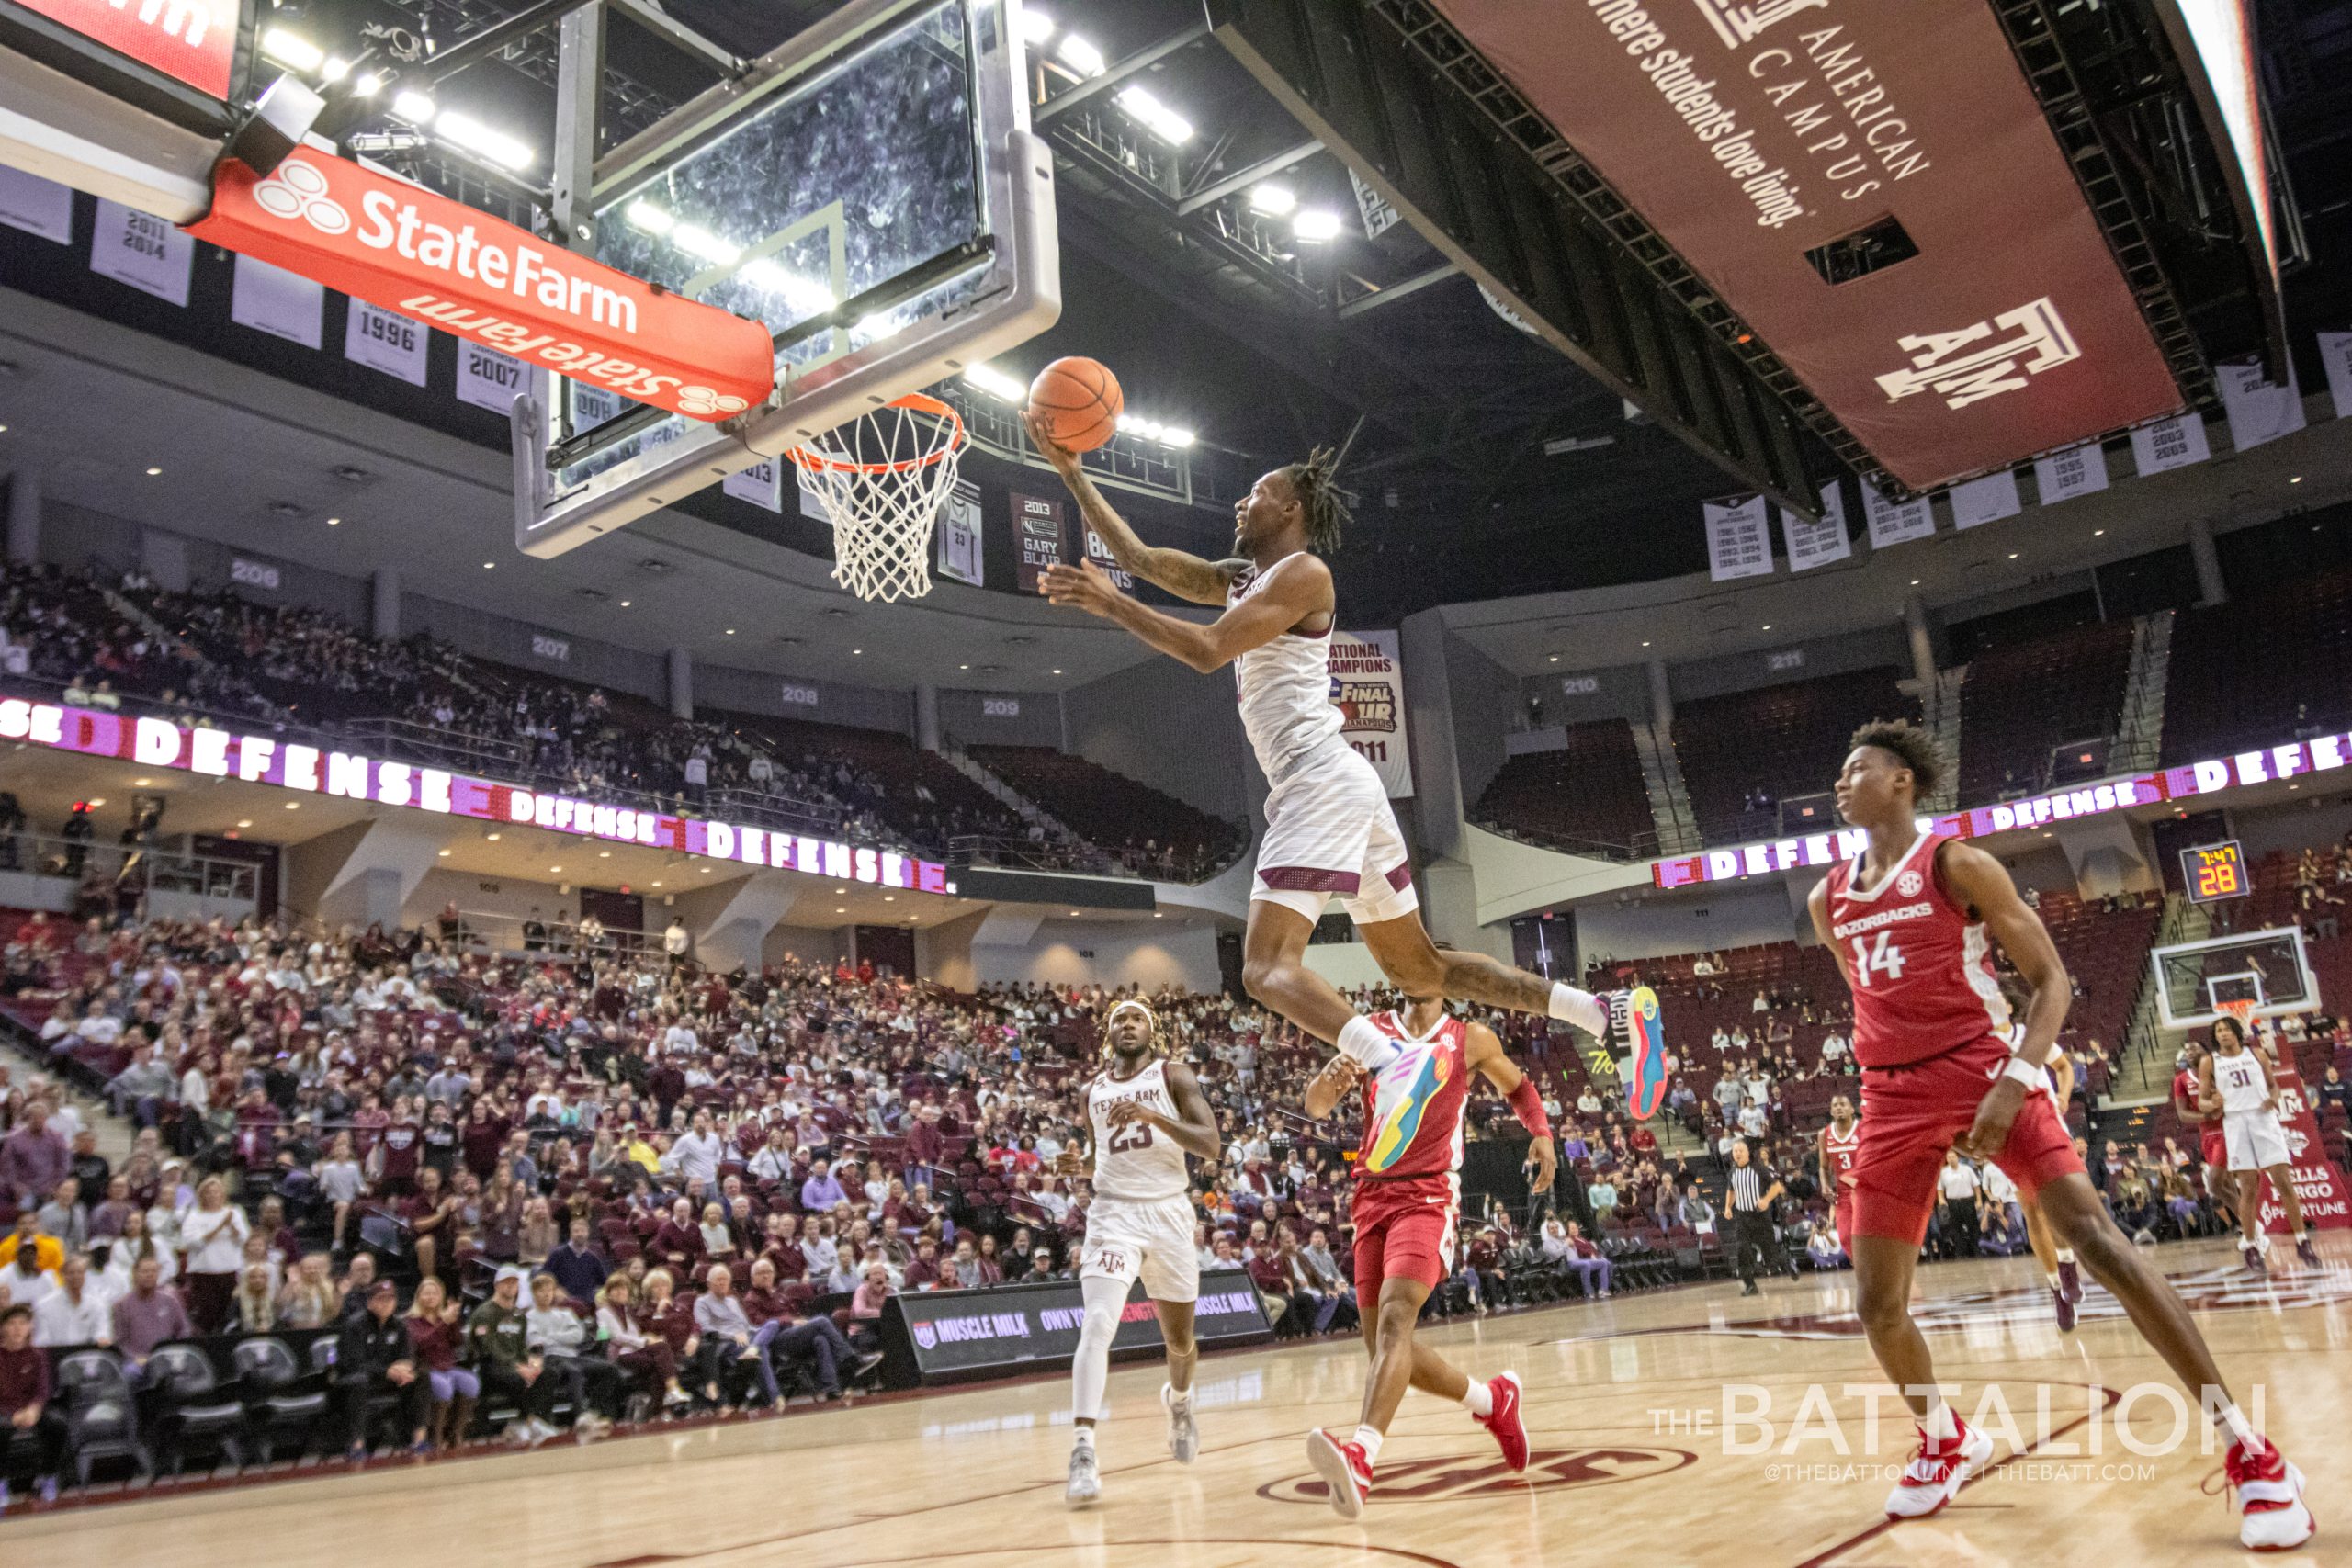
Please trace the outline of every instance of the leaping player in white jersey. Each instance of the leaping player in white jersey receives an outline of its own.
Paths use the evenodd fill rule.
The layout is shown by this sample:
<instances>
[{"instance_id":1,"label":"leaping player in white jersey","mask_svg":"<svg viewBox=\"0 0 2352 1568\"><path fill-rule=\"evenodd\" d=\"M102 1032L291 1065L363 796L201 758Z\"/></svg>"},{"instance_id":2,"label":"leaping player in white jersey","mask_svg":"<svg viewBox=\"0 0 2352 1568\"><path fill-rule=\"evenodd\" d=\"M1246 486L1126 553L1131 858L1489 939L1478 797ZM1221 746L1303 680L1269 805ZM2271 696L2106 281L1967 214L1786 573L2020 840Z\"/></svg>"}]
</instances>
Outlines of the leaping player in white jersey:
<instances>
[{"instance_id":1,"label":"leaping player in white jersey","mask_svg":"<svg viewBox=\"0 0 2352 1568\"><path fill-rule=\"evenodd\" d=\"M1260 1002L1368 1070L1386 1066L1399 1048L1303 962L1309 936L1333 894L1342 898L1360 936L1391 983L1408 996L1448 998L1562 1020L1600 1038L1619 1037L1628 1108L1641 1120L1656 1114L1666 1089L1666 1055L1656 1000L1645 987L1602 998L1511 967L1478 952L1438 949L1420 921L1407 849L1378 773L1341 739L1342 716L1330 701L1329 648L1336 619L1332 573L1319 556L1337 547L1349 500L1334 484L1333 456L1326 450L1262 476L1235 509L1237 558L1213 562L1172 548L1146 547L1066 451L1031 417L1031 437L1068 484L1089 526L1122 567L1182 599L1224 609L1206 626L1158 612L1122 592L1092 565L1048 567L1039 586L1052 601L1114 622L1141 641L1204 673L1235 665L1243 728L1271 786L1245 937L1243 985Z\"/></svg>"},{"instance_id":2,"label":"leaping player in white jersey","mask_svg":"<svg viewBox=\"0 0 2352 1568\"><path fill-rule=\"evenodd\" d=\"M1080 1275L1084 1316L1073 1369L1074 1441L1065 1498L1073 1508L1091 1505L1102 1495L1094 1429L1103 1405L1110 1354L1130 1288L1139 1277L1159 1314L1170 1378L1162 1392L1170 1455L1188 1465L1197 1453L1197 1433L1192 1411L1193 1375L1198 1355L1193 1333L1200 1272L1186 1163L1188 1154L1214 1165L1221 1156L1221 1140L1213 1112L1188 1066L1157 1055L1158 1020L1148 1005L1130 998L1114 1006L1103 1028L1111 1066L1088 1087L1088 1130L1093 1147L1093 1201L1088 1211Z\"/></svg>"}]
</instances>

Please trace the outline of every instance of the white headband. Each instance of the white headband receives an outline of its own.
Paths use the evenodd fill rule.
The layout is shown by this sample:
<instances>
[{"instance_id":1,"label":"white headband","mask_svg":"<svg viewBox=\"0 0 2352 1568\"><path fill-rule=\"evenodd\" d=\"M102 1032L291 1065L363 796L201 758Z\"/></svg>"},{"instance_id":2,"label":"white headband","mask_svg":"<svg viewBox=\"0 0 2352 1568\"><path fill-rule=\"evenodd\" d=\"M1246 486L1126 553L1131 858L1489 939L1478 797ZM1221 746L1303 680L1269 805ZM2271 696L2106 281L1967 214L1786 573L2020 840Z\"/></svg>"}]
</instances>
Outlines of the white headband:
<instances>
[{"instance_id":1,"label":"white headband","mask_svg":"<svg viewBox=\"0 0 2352 1568\"><path fill-rule=\"evenodd\" d=\"M1132 1008L1143 1012L1150 1025L1156 1029L1157 1023L1156 1014L1148 1004L1137 998L1126 998L1114 1005L1106 1019L1106 1023L1116 1019L1123 1010Z\"/></svg>"}]
</instances>

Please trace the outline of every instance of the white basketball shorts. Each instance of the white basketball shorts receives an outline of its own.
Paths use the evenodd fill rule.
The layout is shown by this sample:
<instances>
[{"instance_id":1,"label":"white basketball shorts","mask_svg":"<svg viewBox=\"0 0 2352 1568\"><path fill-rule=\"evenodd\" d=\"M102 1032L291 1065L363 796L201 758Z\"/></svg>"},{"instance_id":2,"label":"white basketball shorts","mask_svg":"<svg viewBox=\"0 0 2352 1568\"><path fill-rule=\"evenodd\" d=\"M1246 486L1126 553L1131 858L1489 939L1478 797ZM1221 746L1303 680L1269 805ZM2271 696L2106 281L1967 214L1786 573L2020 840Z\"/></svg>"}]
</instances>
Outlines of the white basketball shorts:
<instances>
[{"instance_id":1,"label":"white basketball shorts","mask_svg":"<svg viewBox=\"0 0 2352 1568\"><path fill-rule=\"evenodd\" d=\"M2278 1116L2265 1110L2227 1113L2223 1124L2228 1167L2233 1172L2271 1168L2290 1163L2283 1129Z\"/></svg>"},{"instance_id":2,"label":"white basketball shorts","mask_svg":"<svg viewBox=\"0 0 2352 1568\"><path fill-rule=\"evenodd\" d=\"M1419 908L1408 856L1395 814L1375 769L1343 741L1334 739L1291 766L1273 785L1266 803L1267 830L1261 845L1251 897L1297 910L1311 920L1320 919L1330 896L1337 895L1358 925L1397 919Z\"/></svg>"},{"instance_id":3,"label":"white basketball shorts","mask_svg":"<svg viewBox=\"0 0 2352 1568\"><path fill-rule=\"evenodd\" d=\"M1114 1278L1128 1285L1140 1277L1150 1300L1188 1303L1198 1297L1199 1269L1194 1213L1187 1197L1180 1196L1154 1202L1133 1202L1100 1198L1089 1208L1080 1276Z\"/></svg>"}]
</instances>

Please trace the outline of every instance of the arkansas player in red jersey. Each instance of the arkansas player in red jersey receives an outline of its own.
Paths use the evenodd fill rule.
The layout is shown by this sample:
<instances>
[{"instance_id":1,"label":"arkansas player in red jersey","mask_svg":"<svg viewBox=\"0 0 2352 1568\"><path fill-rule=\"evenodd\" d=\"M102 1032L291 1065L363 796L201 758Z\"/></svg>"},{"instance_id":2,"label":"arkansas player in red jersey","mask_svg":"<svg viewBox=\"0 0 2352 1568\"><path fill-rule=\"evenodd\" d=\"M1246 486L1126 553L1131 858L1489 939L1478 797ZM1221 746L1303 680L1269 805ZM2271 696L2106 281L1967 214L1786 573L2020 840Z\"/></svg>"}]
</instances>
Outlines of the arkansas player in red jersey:
<instances>
[{"instance_id":1,"label":"arkansas player in red jersey","mask_svg":"<svg viewBox=\"0 0 2352 1568\"><path fill-rule=\"evenodd\" d=\"M1832 1098L1830 1122L1821 1131L1818 1153L1820 1184L1824 1191L1833 1195L1835 1224L1839 1246L1852 1258L1854 1207L1853 1168L1860 1152L1860 1131L1851 1099L1841 1093Z\"/></svg>"},{"instance_id":2,"label":"arkansas player in red jersey","mask_svg":"<svg viewBox=\"0 0 2352 1568\"><path fill-rule=\"evenodd\" d=\"M1858 730L1835 787L1840 815L1869 836L1863 854L1834 868L1809 898L1815 929L1835 955L1854 998L1854 1054L1863 1071L1864 1119L1853 1175L1857 1307L1876 1358L1920 1421L1920 1449L1886 1502L1890 1518L1917 1517L1939 1511L1993 1456L1992 1439L1963 1424L1939 1393L1931 1352L1909 1314L1913 1278L1947 1149L1992 1160L2040 1205L2056 1237L2123 1303L2134 1325L2231 1438L2225 1472L2239 1498L2242 1544L2259 1551L2294 1548L2315 1531L2299 1472L2245 1421L2180 1299L2108 1217L2045 1087L2043 1072L2070 1003L2071 985L2052 939L1998 861L1950 835L1919 832L1917 804L1939 778L1943 763L1928 732L1908 722L1873 722ZM1992 968L1990 935L2030 987L2022 1039L2011 1052L2007 1005Z\"/></svg>"},{"instance_id":3,"label":"arkansas player in red jersey","mask_svg":"<svg viewBox=\"0 0 2352 1568\"><path fill-rule=\"evenodd\" d=\"M2177 1071L2171 1086L2172 1107L2183 1124L2196 1126L2199 1135L2203 1186L2218 1210L2229 1210L2234 1224L2234 1191L2230 1179L2222 1121L2219 1112L2207 1113L2200 1105L2199 1066L2206 1053L2202 1043L2192 1039L2177 1056Z\"/></svg>"},{"instance_id":4,"label":"arkansas player in red jersey","mask_svg":"<svg viewBox=\"0 0 2352 1568\"><path fill-rule=\"evenodd\" d=\"M1372 1362L1359 1425L1351 1435L1318 1429L1308 1436L1309 1457L1342 1517L1359 1518L1369 1498L1377 1454L1408 1385L1463 1405L1495 1436L1509 1469L1523 1472L1530 1460L1518 1378L1510 1371L1478 1383L1412 1339L1419 1310L1433 1288L1453 1270L1459 1216L1464 1112L1473 1071L1504 1093L1530 1137L1535 1194L1552 1187L1557 1158L1539 1090L1506 1056L1492 1030L1446 1014L1442 998L1428 997L1372 1019L1396 1049L1370 1071L1338 1056L1306 1088L1305 1110L1317 1120L1329 1115L1351 1086L1361 1083L1365 1114L1351 1207L1357 1296Z\"/></svg>"}]
</instances>

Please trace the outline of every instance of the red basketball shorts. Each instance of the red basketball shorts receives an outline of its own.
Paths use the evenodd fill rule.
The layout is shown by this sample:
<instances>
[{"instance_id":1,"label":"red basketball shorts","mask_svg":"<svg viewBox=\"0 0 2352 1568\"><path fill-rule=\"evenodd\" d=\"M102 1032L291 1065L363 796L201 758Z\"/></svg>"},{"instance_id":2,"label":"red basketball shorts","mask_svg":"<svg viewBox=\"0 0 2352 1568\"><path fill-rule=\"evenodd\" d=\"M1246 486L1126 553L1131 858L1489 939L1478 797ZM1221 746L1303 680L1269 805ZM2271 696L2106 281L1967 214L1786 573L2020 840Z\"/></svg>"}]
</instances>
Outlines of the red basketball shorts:
<instances>
[{"instance_id":1,"label":"red basketball shorts","mask_svg":"<svg viewBox=\"0 0 2352 1568\"><path fill-rule=\"evenodd\" d=\"M1853 1169L1855 1234L1898 1238L1917 1246L1923 1239L1937 1200L1939 1176L1947 1152L1972 1125L1981 1103L2010 1056L2007 1042L1989 1035L1951 1054L1900 1067L1864 1070L1860 1146ZM2085 1169L2054 1103L2047 1094L2028 1093L2003 1149L1993 1159L2028 1198L2053 1180Z\"/></svg>"},{"instance_id":2,"label":"red basketball shorts","mask_svg":"<svg viewBox=\"0 0 2352 1568\"><path fill-rule=\"evenodd\" d=\"M2226 1138L2223 1124L2217 1122L2199 1122L2201 1157L2204 1165L2226 1171L2230 1168L2227 1155Z\"/></svg>"},{"instance_id":3,"label":"red basketball shorts","mask_svg":"<svg viewBox=\"0 0 2352 1568\"><path fill-rule=\"evenodd\" d=\"M1459 1180L1453 1174L1357 1180L1351 1212L1354 1231L1354 1269L1358 1304L1368 1314L1378 1302L1383 1282L1390 1276L1413 1280L1433 1288L1451 1273L1455 1260L1459 1210Z\"/></svg>"},{"instance_id":4,"label":"red basketball shorts","mask_svg":"<svg viewBox=\"0 0 2352 1568\"><path fill-rule=\"evenodd\" d=\"M1855 1189L1842 1184L1838 1187L1834 1211L1834 1220L1840 1247L1850 1250L1855 1233L1856 1203Z\"/></svg>"}]
</instances>

